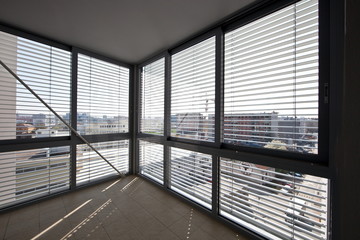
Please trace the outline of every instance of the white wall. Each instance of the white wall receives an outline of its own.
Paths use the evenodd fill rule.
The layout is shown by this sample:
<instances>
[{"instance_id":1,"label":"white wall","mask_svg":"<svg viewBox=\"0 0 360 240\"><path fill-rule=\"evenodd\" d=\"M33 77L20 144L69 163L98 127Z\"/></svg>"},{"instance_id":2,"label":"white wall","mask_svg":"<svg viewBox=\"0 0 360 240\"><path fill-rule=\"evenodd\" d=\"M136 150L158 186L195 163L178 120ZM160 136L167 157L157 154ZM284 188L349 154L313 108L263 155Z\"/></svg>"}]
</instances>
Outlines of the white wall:
<instances>
[{"instance_id":1,"label":"white wall","mask_svg":"<svg viewBox=\"0 0 360 240\"><path fill-rule=\"evenodd\" d=\"M1 65L0 67L0 140L7 139L16 139L16 79L11 76ZM0 195L0 204L13 201L14 194L16 162L14 160L13 153L0 153ZM0 32L0 59L14 71L16 71L17 57L17 37Z\"/></svg>"}]
</instances>

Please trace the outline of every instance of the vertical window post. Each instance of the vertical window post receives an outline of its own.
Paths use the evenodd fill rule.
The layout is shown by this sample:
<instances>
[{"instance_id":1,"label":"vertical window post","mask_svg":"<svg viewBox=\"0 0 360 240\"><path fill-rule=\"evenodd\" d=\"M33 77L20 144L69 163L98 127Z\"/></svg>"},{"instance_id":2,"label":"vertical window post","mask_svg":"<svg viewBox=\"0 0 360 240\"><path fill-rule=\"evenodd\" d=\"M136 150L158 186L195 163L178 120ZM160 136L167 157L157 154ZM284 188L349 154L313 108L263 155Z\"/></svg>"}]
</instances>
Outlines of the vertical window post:
<instances>
[{"instance_id":1,"label":"vertical window post","mask_svg":"<svg viewBox=\"0 0 360 240\"><path fill-rule=\"evenodd\" d=\"M77 130L77 83L78 67L77 69L78 63L78 51L76 48L72 48L71 70L71 110L70 108L71 114L70 113L71 118L71 122L70 123L72 127L76 130ZM71 131L71 135L70 158L70 189L75 189L76 187L76 180L77 160L76 135L72 132Z\"/></svg>"},{"instance_id":2,"label":"vertical window post","mask_svg":"<svg viewBox=\"0 0 360 240\"><path fill-rule=\"evenodd\" d=\"M170 179L170 149L167 144L167 140L168 140L171 134L171 56L168 51L165 56L165 80L164 109L164 163L164 186L165 188L169 188L171 184Z\"/></svg>"}]
</instances>

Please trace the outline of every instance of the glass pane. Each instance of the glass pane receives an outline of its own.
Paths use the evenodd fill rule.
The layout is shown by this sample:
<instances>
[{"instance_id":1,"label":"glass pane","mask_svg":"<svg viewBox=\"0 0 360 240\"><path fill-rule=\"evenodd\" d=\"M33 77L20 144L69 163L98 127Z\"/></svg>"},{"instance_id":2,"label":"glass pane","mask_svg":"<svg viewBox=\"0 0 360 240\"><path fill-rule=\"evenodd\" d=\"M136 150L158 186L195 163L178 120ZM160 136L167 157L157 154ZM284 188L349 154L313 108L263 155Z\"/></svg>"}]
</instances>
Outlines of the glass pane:
<instances>
[{"instance_id":1,"label":"glass pane","mask_svg":"<svg viewBox=\"0 0 360 240\"><path fill-rule=\"evenodd\" d=\"M119 133L128 132L128 107L129 93L129 69L84 55L79 54L78 63L78 105L77 130L84 135L98 134Z\"/></svg>"},{"instance_id":2,"label":"glass pane","mask_svg":"<svg viewBox=\"0 0 360 240\"><path fill-rule=\"evenodd\" d=\"M164 146L159 144L152 143L144 141L139 141L139 151L140 173L162 184L163 182L164 160L163 162L164 153L163 148L164 150Z\"/></svg>"},{"instance_id":3,"label":"glass pane","mask_svg":"<svg viewBox=\"0 0 360 240\"><path fill-rule=\"evenodd\" d=\"M269 239L326 239L327 235L328 210L328 179L286 170L231 159L221 158L220 165L220 214L225 217L252 230Z\"/></svg>"},{"instance_id":4,"label":"glass pane","mask_svg":"<svg viewBox=\"0 0 360 240\"><path fill-rule=\"evenodd\" d=\"M170 179L171 185L171 189L200 204L210 209L212 208L211 204L212 200L212 159L211 155L200 153L172 147L171 150L171 174Z\"/></svg>"},{"instance_id":5,"label":"glass pane","mask_svg":"<svg viewBox=\"0 0 360 240\"><path fill-rule=\"evenodd\" d=\"M141 105L141 119L140 128L141 132L160 135L164 135L164 96L165 74L165 59L163 58L142 68Z\"/></svg>"},{"instance_id":6,"label":"glass pane","mask_svg":"<svg viewBox=\"0 0 360 240\"><path fill-rule=\"evenodd\" d=\"M215 103L215 36L175 54L172 56L171 77L171 136L213 142L214 140L214 125Z\"/></svg>"},{"instance_id":7,"label":"glass pane","mask_svg":"<svg viewBox=\"0 0 360 240\"><path fill-rule=\"evenodd\" d=\"M70 146L63 146L61 147L43 148L28 150L0 153L0 190L1 194L0 199L0 208L43 196L66 189L69 189L70 163Z\"/></svg>"},{"instance_id":8,"label":"glass pane","mask_svg":"<svg viewBox=\"0 0 360 240\"><path fill-rule=\"evenodd\" d=\"M9 34L0 32L0 52L1 60L13 71L37 94L63 118L69 123L70 119L70 77L71 53L60 49ZM53 114L28 90L1 66L0 69L0 140L13 139L41 138L45 137L68 136L69 132L68 128Z\"/></svg>"},{"instance_id":9,"label":"glass pane","mask_svg":"<svg viewBox=\"0 0 360 240\"><path fill-rule=\"evenodd\" d=\"M316 0L308 0L299 2L239 28L225 35L225 61L224 142L242 146L273 149L303 153L318 154L318 14L318 5Z\"/></svg>"},{"instance_id":10,"label":"glass pane","mask_svg":"<svg viewBox=\"0 0 360 240\"><path fill-rule=\"evenodd\" d=\"M92 181L118 174L112 167L95 152L91 149L85 144L77 145L77 165L76 167L77 171L76 180L78 185L88 183ZM106 142L92 143L92 146L98 151L119 171L125 174L129 171L129 145L128 140L122 140L120 141L114 141Z\"/></svg>"}]
</instances>

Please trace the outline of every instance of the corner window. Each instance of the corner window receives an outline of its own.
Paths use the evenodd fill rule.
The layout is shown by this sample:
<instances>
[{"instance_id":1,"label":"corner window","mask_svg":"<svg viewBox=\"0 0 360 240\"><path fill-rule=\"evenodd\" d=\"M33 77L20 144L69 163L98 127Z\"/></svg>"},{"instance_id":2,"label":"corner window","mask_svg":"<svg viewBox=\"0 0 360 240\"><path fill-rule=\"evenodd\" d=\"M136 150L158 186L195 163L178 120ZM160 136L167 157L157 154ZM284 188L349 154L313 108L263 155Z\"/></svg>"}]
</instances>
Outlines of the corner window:
<instances>
[{"instance_id":1,"label":"corner window","mask_svg":"<svg viewBox=\"0 0 360 240\"><path fill-rule=\"evenodd\" d=\"M318 54L318 4L316 0L307 0L298 2L264 17L238 28L225 34L224 111L224 143L248 147L272 149L310 154L318 154L319 85Z\"/></svg>"}]
</instances>

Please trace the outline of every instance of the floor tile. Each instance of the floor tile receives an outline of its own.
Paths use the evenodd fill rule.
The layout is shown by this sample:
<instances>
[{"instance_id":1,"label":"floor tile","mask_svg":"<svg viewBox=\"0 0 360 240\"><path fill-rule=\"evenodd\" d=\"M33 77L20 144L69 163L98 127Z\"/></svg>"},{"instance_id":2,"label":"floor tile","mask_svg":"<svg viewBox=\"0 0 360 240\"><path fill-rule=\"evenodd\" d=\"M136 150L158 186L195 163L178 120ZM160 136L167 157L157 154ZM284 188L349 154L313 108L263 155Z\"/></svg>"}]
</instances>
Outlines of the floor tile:
<instances>
[{"instance_id":1,"label":"floor tile","mask_svg":"<svg viewBox=\"0 0 360 240\"><path fill-rule=\"evenodd\" d=\"M164 230L156 233L151 234L147 234L146 236L143 237L147 240L180 240L173 232L167 229Z\"/></svg>"},{"instance_id":2,"label":"floor tile","mask_svg":"<svg viewBox=\"0 0 360 240\"><path fill-rule=\"evenodd\" d=\"M131 227L122 225L123 224L117 223L114 223L104 226L104 228L107 233L107 234L111 240L147 240L143 236L138 230L138 229L132 226Z\"/></svg>"},{"instance_id":3,"label":"floor tile","mask_svg":"<svg viewBox=\"0 0 360 240\"><path fill-rule=\"evenodd\" d=\"M4 239L10 216L10 215L11 214L8 213L0 215L0 239Z\"/></svg>"},{"instance_id":4,"label":"floor tile","mask_svg":"<svg viewBox=\"0 0 360 240\"><path fill-rule=\"evenodd\" d=\"M209 234L201 229L197 229L194 233L190 235L187 239L200 240L217 240L214 238Z\"/></svg>"},{"instance_id":5,"label":"floor tile","mask_svg":"<svg viewBox=\"0 0 360 240\"><path fill-rule=\"evenodd\" d=\"M200 240L244 240L247 239L212 218L208 215L196 209L145 180L136 176L129 177L113 180L76 191L4 214L0 216L0 239L16 240L37 239L90 240L94 239L105 240L185 240L189 239Z\"/></svg>"},{"instance_id":6,"label":"floor tile","mask_svg":"<svg viewBox=\"0 0 360 240\"><path fill-rule=\"evenodd\" d=\"M195 224L192 221L191 217L187 218L185 218L183 217L174 223L168 228L174 233L181 239L186 239L193 233L200 228Z\"/></svg>"}]
</instances>

